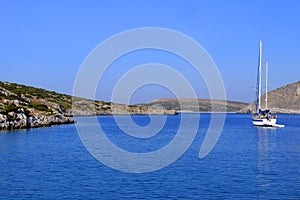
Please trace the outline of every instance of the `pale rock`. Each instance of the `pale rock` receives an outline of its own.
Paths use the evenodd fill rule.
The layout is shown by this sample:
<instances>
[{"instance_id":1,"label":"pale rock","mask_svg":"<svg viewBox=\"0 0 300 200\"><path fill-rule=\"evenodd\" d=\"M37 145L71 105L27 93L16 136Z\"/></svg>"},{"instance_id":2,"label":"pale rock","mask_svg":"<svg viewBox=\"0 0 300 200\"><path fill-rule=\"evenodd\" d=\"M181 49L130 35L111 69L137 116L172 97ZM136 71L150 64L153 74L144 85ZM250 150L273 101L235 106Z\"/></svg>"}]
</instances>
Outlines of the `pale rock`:
<instances>
[{"instance_id":1,"label":"pale rock","mask_svg":"<svg viewBox=\"0 0 300 200\"><path fill-rule=\"evenodd\" d=\"M3 122L7 120L7 116L3 114L0 114L0 122Z\"/></svg>"},{"instance_id":2,"label":"pale rock","mask_svg":"<svg viewBox=\"0 0 300 200\"><path fill-rule=\"evenodd\" d=\"M13 100L13 102L16 106L20 106L20 101L18 100Z\"/></svg>"},{"instance_id":3,"label":"pale rock","mask_svg":"<svg viewBox=\"0 0 300 200\"><path fill-rule=\"evenodd\" d=\"M16 113L12 111L12 112L7 113L8 115L14 118L16 117Z\"/></svg>"},{"instance_id":4,"label":"pale rock","mask_svg":"<svg viewBox=\"0 0 300 200\"><path fill-rule=\"evenodd\" d=\"M16 118L22 120L27 119L27 116L23 113L17 113L16 116Z\"/></svg>"},{"instance_id":5,"label":"pale rock","mask_svg":"<svg viewBox=\"0 0 300 200\"><path fill-rule=\"evenodd\" d=\"M25 113L24 108L18 108L18 112L20 113L24 113L24 111Z\"/></svg>"}]
</instances>

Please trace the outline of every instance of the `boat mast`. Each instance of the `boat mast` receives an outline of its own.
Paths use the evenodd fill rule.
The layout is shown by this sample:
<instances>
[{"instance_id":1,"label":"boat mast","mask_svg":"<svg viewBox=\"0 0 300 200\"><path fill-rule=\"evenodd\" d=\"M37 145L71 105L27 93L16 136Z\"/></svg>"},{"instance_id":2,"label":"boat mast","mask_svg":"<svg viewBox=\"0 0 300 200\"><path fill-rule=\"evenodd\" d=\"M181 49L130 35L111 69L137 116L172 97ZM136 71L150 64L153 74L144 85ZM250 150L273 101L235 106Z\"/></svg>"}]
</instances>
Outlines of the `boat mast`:
<instances>
[{"instance_id":1,"label":"boat mast","mask_svg":"<svg viewBox=\"0 0 300 200\"><path fill-rule=\"evenodd\" d=\"M261 80L262 82L261 77L262 61L262 40L260 40L260 44L259 55L259 70L258 74L259 78L258 93L258 106L257 110L258 108L257 112L258 114L260 107L261 109Z\"/></svg>"},{"instance_id":2,"label":"boat mast","mask_svg":"<svg viewBox=\"0 0 300 200\"><path fill-rule=\"evenodd\" d=\"M268 98L268 59L266 62L266 86L265 101L265 107L266 111L268 108L268 104L267 100L268 102L267 96Z\"/></svg>"}]
</instances>

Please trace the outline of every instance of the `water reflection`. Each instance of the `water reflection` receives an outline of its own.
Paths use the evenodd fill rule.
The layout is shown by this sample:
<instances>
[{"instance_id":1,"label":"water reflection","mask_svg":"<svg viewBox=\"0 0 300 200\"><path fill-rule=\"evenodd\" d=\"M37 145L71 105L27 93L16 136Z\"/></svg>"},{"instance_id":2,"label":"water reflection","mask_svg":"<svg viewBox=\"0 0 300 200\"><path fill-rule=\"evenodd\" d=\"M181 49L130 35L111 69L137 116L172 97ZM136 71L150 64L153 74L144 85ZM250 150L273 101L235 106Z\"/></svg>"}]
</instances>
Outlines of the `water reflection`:
<instances>
[{"instance_id":1,"label":"water reflection","mask_svg":"<svg viewBox=\"0 0 300 200\"><path fill-rule=\"evenodd\" d=\"M258 188L259 194L258 194L260 199L264 197L269 190L271 186L272 182L272 177L271 177L273 173L272 166L272 152L276 146L276 144L274 141L273 135L276 134L276 128L266 127L256 127L257 131L257 144L258 154L257 159L258 157L257 165L258 169L257 173L257 177Z\"/></svg>"}]
</instances>

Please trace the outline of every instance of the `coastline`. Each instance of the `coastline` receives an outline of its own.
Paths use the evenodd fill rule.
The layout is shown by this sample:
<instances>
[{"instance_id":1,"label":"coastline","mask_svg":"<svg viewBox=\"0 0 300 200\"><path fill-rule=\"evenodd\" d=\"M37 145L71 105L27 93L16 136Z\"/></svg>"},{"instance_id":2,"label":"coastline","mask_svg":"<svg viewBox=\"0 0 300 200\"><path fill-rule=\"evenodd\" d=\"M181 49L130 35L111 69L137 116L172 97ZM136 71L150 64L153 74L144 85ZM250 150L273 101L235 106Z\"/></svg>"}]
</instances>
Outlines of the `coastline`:
<instances>
[{"instance_id":1,"label":"coastline","mask_svg":"<svg viewBox=\"0 0 300 200\"><path fill-rule=\"evenodd\" d=\"M176 111L172 112L165 112L161 111L163 112L157 112L129 113L110 113L96 114L74 115L61 114L57 115L49 115L51 116L44 115L34 116L30 116L25 113L10 113L9 118L7 115L1 114L0 115L0 131L5 131L25 129L36 128L49 127L53 125L73 124L77 122L72 118L81 117L104 116L111 116L115 115L122 116L135 115L133 116L154 115L175 115L179 114ZM15 120L10 120L10 118L12 118Z\"/></svg>"},{"instance_id":2,"label":"coastline","mask_svg":"<svg viewBox=\"0 0 300 200\"><path fill-rule=\"evenodd\" d=\"M71 117L63 115L59 115L45 116L46 115L38 116L29 116L23 113L19 113L15 115L13 120L10 120L6 115L0 114L0 131L5 131L23 129L36 128L45 127L49 127L53 125L72 124L77 122Z\"/></svg>"},{"instance_id":3,"label":"coastline","mask_svg":"<svg viewBox=\"0 0 300 200\"><path fill-rule=\"evenodd\" d=\"M75 115L71 116L67 115L45 116L40 116L32 117L32 116L25 118L17 120L11 121L7 120L3 120L3 116L4 115L0 114L0 133L8 131L17 130L36 128L51 127L49 126L56 125L75 124L76 122L77 121L73 118L82 117L107 116L135 116L156 115L171 115L192 114L246 114L250 114L252 113L236 112L202 112L176 111L176 113L174 114L149 114L145 113L135 114L126 114L122 113L118 114L117 113L113 114L81 115ZM300 113L277 113L275 114L294 115L299 115Z\"/></svg>"},{"instance_id":4,"label":"coastline","mask_svg":"<svg viewBox=\"0 0 300 200\"><path fill-rule=\"evenodd\" d=\"M64 94L60 94L55 92L14 83L0 82L0 130L12 130L45 127L55 125L77 123L72 117L97 116L130 115L174 115L187 113L188 114L206 113L235 114L250 114L253 109L253 103L247 103L224 100L194 99L182 98L184 99L169 98L157 99L145 104L128 105L76 97ZM272 91L268 94L270 100L269 105L274 114L300 114L298 88L300 88L300 81L299 81ZM212 105L215 111L212 113ZM284 101L282 96L285 96Z\"/></svg>"}]
</instances>

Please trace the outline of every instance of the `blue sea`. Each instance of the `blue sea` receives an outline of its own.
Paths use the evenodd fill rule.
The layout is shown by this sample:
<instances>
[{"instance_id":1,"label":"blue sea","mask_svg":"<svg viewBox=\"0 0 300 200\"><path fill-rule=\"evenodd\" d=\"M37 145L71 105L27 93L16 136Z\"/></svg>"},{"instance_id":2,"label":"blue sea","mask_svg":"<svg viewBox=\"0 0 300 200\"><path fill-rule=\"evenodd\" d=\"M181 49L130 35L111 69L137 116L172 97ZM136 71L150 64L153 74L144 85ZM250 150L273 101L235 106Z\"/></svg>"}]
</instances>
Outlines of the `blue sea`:
<instances>
[{"instance_id":1,"label":"blue sea","mask_svg":"<svg viewBox=\"0 0 300 200\"><path fill-rule=\"evenodd\" d=\"M227 114L223 130L216 144L210 153L204 158L199 159L199 151L205 136L210 120L210 114L200 114L199 128L193 141L183 155L166 167L152 172L142 173L130 173L113 169L99 161L88 152L77 133L75 124L16 131L0 132L0 199L300 199L300 115L279 115L278 123L285 124L286 128L260 128L251 126L251 116L246 114ZM180 123L180 115L166 116L166 121L162 130L155 136L148 138L134 138L123 133L118 127L112 116L99 116L98 120L108 139L117 146L129 152L150 152L158 150L168 144L175 136ZM145 126L151 122L149 116L132 116L133 121L140 126ZM86 130L95 125L90 117L77 118L77 120L85 122ZM199 114L188 114L192 121ZM185 134L189 134L187 129Z\"/></svg>"}]
</instances>

